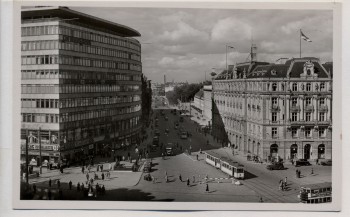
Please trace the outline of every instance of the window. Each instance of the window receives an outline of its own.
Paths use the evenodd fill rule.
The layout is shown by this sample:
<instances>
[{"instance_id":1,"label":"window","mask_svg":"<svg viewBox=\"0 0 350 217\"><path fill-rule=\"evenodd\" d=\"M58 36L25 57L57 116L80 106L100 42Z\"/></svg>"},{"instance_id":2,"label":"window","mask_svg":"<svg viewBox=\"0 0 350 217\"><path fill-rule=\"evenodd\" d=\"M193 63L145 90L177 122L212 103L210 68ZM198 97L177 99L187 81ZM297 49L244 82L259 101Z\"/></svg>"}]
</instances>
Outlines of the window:
<instances>
[{"instance_id":1,"label":"window","mask_svg":"<svg viewBox=\"0 0 350 217\"><path fill-rule=\"evenodd\" d=\"M311 128L310 127L306 127L305 130L305 136L306 138L310 138L311 136Z\"/></svg>"},{"instance_id":2,"label":"window","mask_svg":"<svg viewBox=\"0 0 350 217\"><path fill-rule=\"evenodd\" d=\"M322 82L320 85L320 90L322 90L320 91L325 90L325 83Z\"/></svg>"},{"instance_id":3,"label":"window","mask_svg":"<svg viewBox=\"0 0 350 217\"><path fill-rule=\"evenodd\" d=\"M292 137L298 137L298 132L297 128L293 127L291 130L292 134Z\"/></svg>"},{"instance_id":4,"label":"window","mask_svg":"<svg viewBox=\"0 0 350 217\"><path fill-rule=\"evenodd\" d=\"M277 112L272 112L272 122L276 122L277 120Z\"/></svg>"},{"instance_id":5,"label":"window","mask_svg":"<svg viewBox=\"0 0 350 217\"><path fill-rule=\"evenodd\" d=\"M319 137L325 137L326 136L326 132L325 128L321 127L320 127L318 131L319 133Z\"/></svg>"},{"instance_id":6,"label":"window","mask_svg":"<svg viewBox=\"0 0 350 217\"><path fill-rule=\"evenodd\" d=\"M295 112L292 113L292 117L291 121L297 121L297 113Z\"/></svg>"},{"instance_id":7,"label":"window","mask_svg":"<svg viewBox=\"0 0 350 217\"><path fill-rule=\"evenodd\" d=\"M277 127L272 127L272 137L275 138L277 137Z\"/></svg>"},{"instance_id":8,"label":"window","mask_svg":"<svg viewBox=\"0 0 350 217\"><path fill-rule=\"evenodd\" d=\"M311 105L311 98L306 98L306 103L307 107L309 105Z\"/></svg>"},{"instance_id":9,"label":"window","mask_svg":"<svg viewBox=\"0 0 350 217\"><path fill-rule=\"evenodd\" d=\"M297 83L293 83L292 86L292 91L297 91L298 87L297 89Z\"/></svg>"},{"instance_id":10,"label":"window","mask_svg":"<svg viewBox=\"0 0 350 217\"><path fill-rule=\"evenodd\" d=\"M320 105L325 105L325 98L320 98L319 101Z\"/></svg>"},{"instance_id":11,"label":"window","mask_svg":"<svg viewBox=\"0 0 350 217\"><path fill-rule=\"evenodd\" d=\"M319 121L325 121L325 113L324 112L320 112L319 115Z\"/></svg>"},{"instance_id":12,"label":"window","mask_svg":"<svg viewBox=\"0 0 350 217\"><path fill-rule=\"evenodd\" d=\"M306 91L311 91L311 85L312 84L308 83L306 85Z\"/></svg>"},{"instance_id":13,"label":"window","mask_svg":"<svg viewBox=\"0 0 350 217\"><path fill-rule=\"evenodd\" d=\"M272 105L277 105L278 99L277 97L272 97Z\"/></svg>"},{"instance_id":14,"label":"window","mask_svg":"<svg viewBox=\"0 0 350 217\"><path fill-rule=\"evenodd\" d=\"M273 83L272 86L272 91L277 91L277 83Z\"/></svg>"},{"instance_id":15,"label":"window","mask_svg":"<svg viewBox=\"0 0 350 217\"><path fill-rule=\"evenodd\" d=\"M305 117L306 121L311 121L311 113L310 112L306 112Z\"/></svg>"},{"instance_id":16,"label":"window","mask_svg":"<svg viewBox=\"0 0 350 217\"><path fill-rule=\"evenodd\" d=\"M292 106L296 106L297 104L298 99L296 98L292 98Z\"/></svg>"}]
</instances>

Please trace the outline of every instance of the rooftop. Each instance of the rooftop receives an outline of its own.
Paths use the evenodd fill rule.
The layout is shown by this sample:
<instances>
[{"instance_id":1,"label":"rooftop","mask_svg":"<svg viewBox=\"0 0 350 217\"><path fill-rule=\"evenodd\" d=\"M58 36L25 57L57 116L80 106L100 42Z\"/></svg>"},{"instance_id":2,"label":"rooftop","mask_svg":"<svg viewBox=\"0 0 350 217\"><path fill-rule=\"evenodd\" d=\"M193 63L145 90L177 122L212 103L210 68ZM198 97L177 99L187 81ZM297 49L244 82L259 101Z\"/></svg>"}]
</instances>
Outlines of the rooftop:
<instances>
[{"instance_id":1,"label":"rooftop","mask_svg":"<svg viewBox=\"0 0 350 217\"><path fill-rule=\"evenodd\" d=\"M99 30L108 32L117 35L124 37L138 37L142 35L139 32L127 26L116 23L96 17L73 10L72 10L67 7L39 7L35 8L28 8L22 9L22 20L38 19L43 18L58 18L61 20L68 20L70 19L76 23L79 23L99 28Z\"/></svg>"}]
</instances>

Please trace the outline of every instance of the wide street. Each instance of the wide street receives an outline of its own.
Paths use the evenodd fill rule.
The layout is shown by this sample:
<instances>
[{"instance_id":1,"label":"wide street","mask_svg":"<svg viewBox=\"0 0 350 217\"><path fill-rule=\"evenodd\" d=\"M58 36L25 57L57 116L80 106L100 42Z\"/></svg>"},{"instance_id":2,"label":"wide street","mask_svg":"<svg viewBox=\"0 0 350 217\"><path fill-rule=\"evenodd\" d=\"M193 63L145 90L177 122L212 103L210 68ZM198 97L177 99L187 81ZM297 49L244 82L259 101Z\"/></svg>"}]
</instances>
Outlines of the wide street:
<instances>
[{"instance_id":1,"label":"wide street","mask_svg":"<svg viewBox=\"0 0 350 217\"><path fill-rule=\"evenodd\" d=\"M81 173L81 166L66 168L62 175L56 170L49 171L45 169L41 177L30 179L30 183L35 183L38 187L37 199L46 194L48 189L48 180L51 179L55 184L56 179L60 179L63 192L63 199L96 200L157 201L189 201L246 202L259 202L261 197L264 202L286 202L295 203L299 201L297 197L300 185L327 181L331 181L331 167L314 165L306 167L298 167L302 175L301 179L295 177L295 167L290 164L285 164L286 170L268 171L265 164L258 164L246 160L242 152L233 156L231 148L223 147L212 138L212 136L199 131L199 125L187 116L183 116L185 121L180 122L180 115L178 110L176 114L171 113L171 109L167 106L158 105L153 114L151 127L147 129L148 137L138 148L148 150L153 165L150 175L155 178L156 182L143 180L146 173L142 172L142 166L138 172L118 171L111 171L111 177L104 180L96 180L94 184L104 185L106 189L106 194L95 197L84 197L82 193L76 191L76 184L86 182L86 175ZM205 154L199 154L199 149L203 151L212 149L221 155L238 161L246 167L245 180L240 181L242 185L235 185L228 176L205 162ZM155 151L151 151L152 140L157 129L160 133L160 144ZM175 156L166 156L163 160L162 156L168 143L172 143L175 150ZM129 152L134 160L136 158L135 147L130 147L125 151L120 151L116 154L124 156ZM289 180L286 192L278 189L279 180L286 178ZM96 162L103 163L107 168L112 159L96 158ZM181 139L179 133L181 129L192 135L186 139ZM52 189L54 199L58 199L57 187L53 183ZM68 182L73 182L73 189L69 191ZM175 122L179 122L179 128L174 130ZM183 152L192 149L191 155ZM209 192L206 192L206 183L208 183ZM159 127L154 126L157 118ZM90 175L97 170L94 166ZM188 187L186 179L191 181ZM183 181L178 180L180 174ZM102 172L96 172L100 177ZM314 174L310 174L313 167ZM163 116L160 109L164 111ZM165 181L168 175L168 182ZM208 180L203 179L207 176Z\"/></svg>"}]
</instances>

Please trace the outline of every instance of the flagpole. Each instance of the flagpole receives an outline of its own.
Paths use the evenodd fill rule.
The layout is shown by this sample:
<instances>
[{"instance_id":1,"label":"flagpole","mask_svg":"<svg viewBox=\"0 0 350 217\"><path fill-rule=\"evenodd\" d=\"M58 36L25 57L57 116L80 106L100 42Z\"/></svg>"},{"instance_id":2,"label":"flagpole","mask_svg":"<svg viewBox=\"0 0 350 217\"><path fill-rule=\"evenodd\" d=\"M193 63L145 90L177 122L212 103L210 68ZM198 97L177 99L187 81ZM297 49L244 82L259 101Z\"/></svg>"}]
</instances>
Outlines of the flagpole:
<instances>
[{"instance_id":1,"label":"flagpole","mask_svg":"<svg viewBox=\"0 0 350 217\"><path fill-rule=\"evenodd\" d=\"M301 28L299 33L300 43L300 59L301 57Z\"/></svg>"}]
</instances>

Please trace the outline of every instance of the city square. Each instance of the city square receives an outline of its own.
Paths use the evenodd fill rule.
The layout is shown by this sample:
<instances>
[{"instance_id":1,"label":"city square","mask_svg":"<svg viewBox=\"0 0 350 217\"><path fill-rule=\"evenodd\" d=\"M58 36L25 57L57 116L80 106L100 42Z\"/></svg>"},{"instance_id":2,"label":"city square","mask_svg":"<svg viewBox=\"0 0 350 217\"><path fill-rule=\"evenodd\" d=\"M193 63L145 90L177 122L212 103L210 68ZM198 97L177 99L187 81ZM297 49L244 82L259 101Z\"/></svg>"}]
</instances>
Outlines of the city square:
<instances>
[{"instance_id":1,"label":"city square","mask_svg":"<svg viewBox=\"0 0 350 217\"><path fill-rule=\"evenodd\" d=\"M333 70L331 35L332 30L327 25L332 20L330 11L317 12L300 11L291 17L286 16L286 21L299 19L298 13L304 16L323 14L323 23L329 30L323 34L316 34L305 26L296 27L274 20L280 26L279 35L291 38L292 46L276 36L277 43L272 46L262 28L254 22L254 17L261 12L253 10L246 14L236 9L241 18L231 14L230 10L188 9L150 10L125 9L125 14L119 15L125 23L116 23L117 17L99 10L97 14L90 8L46 7L22 8L21 45L21 119L20 142L20 200L65 200L191 202L314 203L332 203ZM128 14L138 14L157 23L155 13L164 18L161 23L165 29L158 29L151 25L147 27L133 20L138 28L129 26ZM211 29L188 19L195 14L205 14L209 10L218 22L209 24ZM159 37L152 38L148 28L162 32ZM313 40L325 41L325 47L315 46ZM169 23L176 23L174 31L167 30ZM246 15L249 25L239 20ZM269 17L269 10L258 15ZM233 44L231 34L238 37ZM113 8L103 9L114 14ZM166 12L175 11L170 18ZM273 32L274 26L265 25ZM191 25L203 29L197 31ZM285 45L283 52L278 48ZM282 9L279 14L284 17Z\"/></svg>"}]
</instances>

